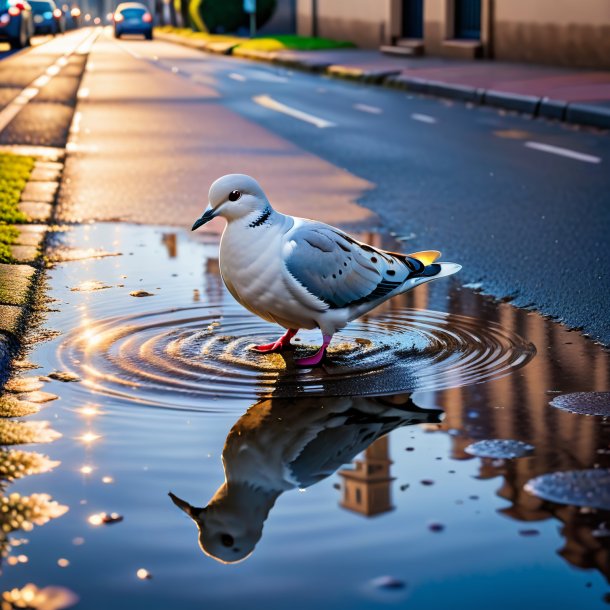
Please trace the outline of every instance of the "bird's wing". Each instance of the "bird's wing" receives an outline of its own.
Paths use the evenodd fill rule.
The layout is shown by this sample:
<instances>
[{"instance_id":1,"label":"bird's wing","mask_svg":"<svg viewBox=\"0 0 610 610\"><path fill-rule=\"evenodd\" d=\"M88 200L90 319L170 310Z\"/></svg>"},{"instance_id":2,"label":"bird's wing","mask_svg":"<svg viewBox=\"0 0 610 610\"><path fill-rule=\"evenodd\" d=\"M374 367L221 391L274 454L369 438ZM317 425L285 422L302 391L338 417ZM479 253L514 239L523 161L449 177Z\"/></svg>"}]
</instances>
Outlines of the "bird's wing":
<instances>
[{"instance_id":1,"label":"bird's wing","mask_svg":"<svg viewBox=\"0 0 610 610\"><path fill-rule=\"evenodd\" d=\"M283 249L285 268L292 281L295 280L311 294L331 308L340 308L377 300L387 295L403 284L414 273L421 272L425 265L418 260L405 255L390 253L359 242L337 229L328 225L311 221L298 222L286 235Z\"/></svg>"}]
</instances>

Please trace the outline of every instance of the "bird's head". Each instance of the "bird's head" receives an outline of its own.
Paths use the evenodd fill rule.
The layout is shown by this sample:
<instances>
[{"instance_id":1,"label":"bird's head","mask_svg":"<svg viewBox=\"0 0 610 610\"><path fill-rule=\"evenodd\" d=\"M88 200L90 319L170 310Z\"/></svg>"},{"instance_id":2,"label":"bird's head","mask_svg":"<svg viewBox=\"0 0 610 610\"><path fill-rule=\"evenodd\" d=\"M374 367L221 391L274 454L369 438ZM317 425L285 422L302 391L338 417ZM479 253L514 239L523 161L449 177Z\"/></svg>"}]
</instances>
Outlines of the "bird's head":
<instances>
[{"instance_id":1,"label":"bird's head","mask_svg":"<svg viewBox=\"0 0 610 610\"><path fill-rule=\"evenodd\" d=\"M175 505L185 512L197 524L199 546L206 555L222 563L234 563L244 560L251 554L262 535L263 525L269 511L275 500L276 495L269 496L252 488L230 490L224 483L206 507L195 507L170 492L169 495Z\"/></svg>"},{"instance_id":2,"label":"bird's head","mask_svg":"<svg viewBox=\"0 0 610 610\"><path fill-rule=\"evenodd\" d=\"M220 215L230 222L250 215L261 214L270 207L269 201L257 181L249 176L241 174L229 174L218 179L210 186L209 197L209 204L201 217L196 220L192 227L193 231Z\"/></svg>"}]
</instances>

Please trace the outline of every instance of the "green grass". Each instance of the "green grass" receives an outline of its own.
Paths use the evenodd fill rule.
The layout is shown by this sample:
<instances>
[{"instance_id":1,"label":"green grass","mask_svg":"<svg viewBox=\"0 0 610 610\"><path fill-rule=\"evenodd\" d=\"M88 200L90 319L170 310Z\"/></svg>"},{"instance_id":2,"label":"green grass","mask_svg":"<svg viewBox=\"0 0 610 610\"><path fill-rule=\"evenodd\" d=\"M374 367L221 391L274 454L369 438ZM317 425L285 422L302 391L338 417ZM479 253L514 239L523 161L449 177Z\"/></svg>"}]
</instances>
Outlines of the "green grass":
<instances>
[{"instance_id":1,"label":"green grass","mask_svg":"<svg viewBox=\"0 0 610 610\"><path fill-rule=\"evenodd\" d=\"M324 38L293 35L279 35L248 39L229 35L218 35L201 32L195 32L187 28L177 28L170 26L161 26L155 29L159 31L211 42L234 42L233 52L238 55L240 50L251 50L271 52L285 50L309 51L316 50L329 50L356 47L352 42L340 41Z\"/></svg>"},{"instance_id":2,"label":"green grass","mask_svg":"<svg viewBox=\"0 0 610 610\"><path fill-rule=\"evenodd\" d=\"M28 217L18 209L21 194L27 182L34 165L35 159L31 157L15 155L8 153L0 153L0 262L12 262L10 246L18 239L19 232L16 228L9 225L28 222Z\"/></svg>"},{"instance_id":3,"label":"green grass","mask_svg":"<svg viewBox=\"0 0 610 610\"><path fill-rule=\"evenodd\" d=\"M188 28L181 28L170 26L159 26L154 29L163 33L168 33L183 36L189 38L201 40L208 42L233 42L237 45L245 39L230 35L220 35L194 31Z\"/></svg>"},{"instance_id":4,"label":"green grass","mask_svg":"<svg viewBox=\"0 0 610 610\"><path fill-rule=\"evenodd\" d=\"M301 51L329 50L347 48L356 48L353 43L346 41L340 41L318 37L310 37L294 35L277 35L251 39L240 44L238 47L259 50L278 50L285 49Z\"/></svg>"}]
</instances>

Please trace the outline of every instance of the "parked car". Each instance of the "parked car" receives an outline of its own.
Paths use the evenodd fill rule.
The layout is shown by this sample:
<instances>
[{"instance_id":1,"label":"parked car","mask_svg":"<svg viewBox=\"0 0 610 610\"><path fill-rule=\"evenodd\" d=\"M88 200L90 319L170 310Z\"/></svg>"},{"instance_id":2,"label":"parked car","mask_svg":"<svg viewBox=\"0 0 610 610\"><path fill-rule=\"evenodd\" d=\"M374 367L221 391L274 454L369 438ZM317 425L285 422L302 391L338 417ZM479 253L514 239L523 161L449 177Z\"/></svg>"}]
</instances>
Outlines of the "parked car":
<instances>
[{"instance_id":1,"label":"parked car","mask_svg":"<svg viewBox=\"0 0 610 610\"><path fill-rule=\"evenodd\" d=\"M34 28L35 34L49 34L56 35L62 31L61 26L63 18L63 13L55 4L53 0L28 0L33 12Z\"/></svg>"},{"instance_id":2,"label":"parked car","mask_svg":"<svg viewBox=\"0 0 610 610\"><path fill-rule=\"evenodd\" d=\"M138 34L142 35L148 40L152 40L153 36L153 19L148 7L143 4L135 2L128 2L119 4L113 15L114 27L114 34L116 38L120 38L124 34Z\"/></svg>"},{"instance_id":3,"label":"parked car","mask_svg":"<svg viewBox=\"0 0 610 610\"><path fill-rule=\"evenodd\" d=\"M0 41L7 41L10 45L12 49L19 49L30 45L30 39L34 32L34 28L32 10L30 4L25 0L0 0Z\"/></svg>"}]
</instances>

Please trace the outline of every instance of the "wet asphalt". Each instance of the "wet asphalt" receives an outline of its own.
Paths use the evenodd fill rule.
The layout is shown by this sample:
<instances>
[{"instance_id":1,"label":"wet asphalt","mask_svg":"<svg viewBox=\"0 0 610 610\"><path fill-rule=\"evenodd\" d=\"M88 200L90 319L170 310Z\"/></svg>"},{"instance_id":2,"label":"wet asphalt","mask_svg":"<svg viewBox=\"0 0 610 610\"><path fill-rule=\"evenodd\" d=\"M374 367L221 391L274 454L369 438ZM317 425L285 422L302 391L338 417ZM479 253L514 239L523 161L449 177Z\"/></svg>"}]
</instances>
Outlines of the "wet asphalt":
<instances>
[{"instance_id":1,"label":"wet asphalt","mask_svg":"<svg viewBox=\"0 0 610 610\"><path fill-rule=\"evenodd\" d=\"M113 40L105 34L94 45L83 85L89 95L79 104L80 128L66 168L66 181L59 200L62 220L117 220L188 226L204 207L209 183L224 172L248 172L260 179L276 208L345 225L362 223L397 233L406 251L432 247L442 250L444 259L462 263L461 280L499 298L539 310L609 345L610 253L607 236L610 228L610 142L607 134L467 105L284 70L263 64L209 55L159 41ZM327 122L323 128L260 105L260 95ZM36 117L23 111L19 133L36 124ZM30 52L0 62L29 61ZM10 124L0 138L12 133ZM555 147L555 154L539 148Z\"/></svg>"}]
</instances>

